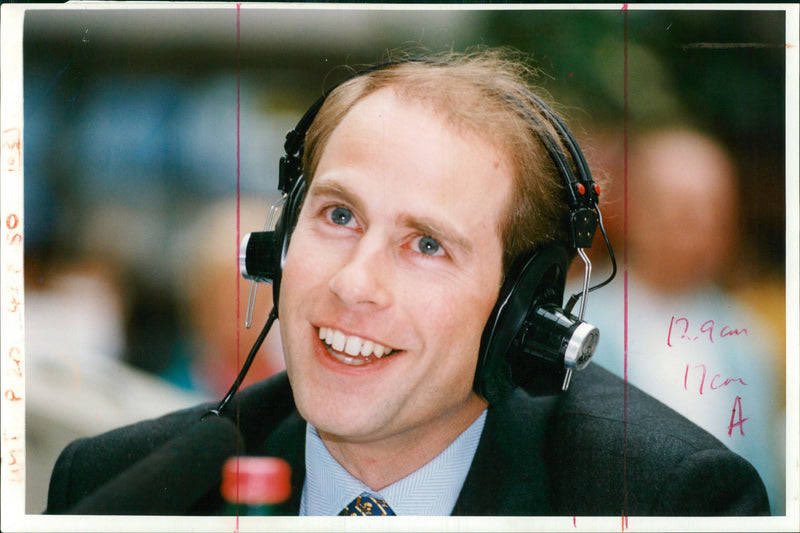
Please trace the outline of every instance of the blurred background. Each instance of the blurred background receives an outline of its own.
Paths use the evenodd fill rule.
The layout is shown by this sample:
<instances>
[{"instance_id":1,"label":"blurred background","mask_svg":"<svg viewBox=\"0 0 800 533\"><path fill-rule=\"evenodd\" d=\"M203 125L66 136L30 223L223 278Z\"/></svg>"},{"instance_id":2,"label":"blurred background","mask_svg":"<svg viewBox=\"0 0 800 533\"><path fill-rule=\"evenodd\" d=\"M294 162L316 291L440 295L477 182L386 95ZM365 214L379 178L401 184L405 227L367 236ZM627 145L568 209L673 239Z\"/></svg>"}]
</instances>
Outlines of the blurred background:
<instances>
[{"instance_id":1,"label":"blurred background","mask_svg":"<svg viewBox=\"0 0 800 533\"><path fill-rule=\"evenodd\" d=\"M322 91L347 75L341 67L379 61L389 49L463 49L475 45L510 46L526 52L542 73L535 83L560 106L603 185L603 214L620 263L629 265L627 351L625 358L622 277L590 298L586 317L603 331L596 363L616 372L694 420L756 465L767 485L774 513L784 513L785 327L784 13L780 11L701 11L341 10L255 9L245 4L238 15L232 5L214 9L64 10L28 11L24 25L25 261L27 381L27 513L44 509L49 475L58 453L71 440L223 395L263 323L270 304L270 290L259 290L254 331L242 328L248 285L237 276L238 234L262 228L277 189L277 166L285 134ZM279 338L269 335L249 382L282 369ZM597 281L610 271L604 249L598 242L591 252ZM730 417L738 396L742 424Z\"/></svg>"}]
</instances>

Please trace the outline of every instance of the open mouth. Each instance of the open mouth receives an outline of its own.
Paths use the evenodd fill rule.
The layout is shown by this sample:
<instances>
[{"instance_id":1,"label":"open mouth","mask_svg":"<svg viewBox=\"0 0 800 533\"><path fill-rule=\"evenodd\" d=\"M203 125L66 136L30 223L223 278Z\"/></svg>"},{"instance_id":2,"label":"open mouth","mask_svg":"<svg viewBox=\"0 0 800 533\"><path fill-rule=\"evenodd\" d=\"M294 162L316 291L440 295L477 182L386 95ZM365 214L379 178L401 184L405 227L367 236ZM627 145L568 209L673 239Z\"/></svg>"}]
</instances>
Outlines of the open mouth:
<instances>
[{"instance_id":1,"label":"open mouth","mask_svg":"<svg viewBox=\"0 0 800 533\"><path fill-rule=\"evenodd\" d=\"M348 365L355 366L367 364L384 357L394 354L397 350L372 341L353 335L348 335L341 331L332 328L323 327L319 329L319 337L325 345L329 353L337 360Z\"/></svg>"}]
</instances>

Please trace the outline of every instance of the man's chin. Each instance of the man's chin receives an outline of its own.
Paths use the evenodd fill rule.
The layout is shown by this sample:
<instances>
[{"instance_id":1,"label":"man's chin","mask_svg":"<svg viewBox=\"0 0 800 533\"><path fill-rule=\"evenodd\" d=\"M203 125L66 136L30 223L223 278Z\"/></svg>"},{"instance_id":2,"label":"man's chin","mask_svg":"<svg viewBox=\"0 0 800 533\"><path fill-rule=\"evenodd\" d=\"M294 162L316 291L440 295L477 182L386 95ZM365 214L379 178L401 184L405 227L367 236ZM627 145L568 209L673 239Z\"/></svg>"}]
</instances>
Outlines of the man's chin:
<instances>
[{"instance_id":1,"label":"man's chin","mask_svg":"<svg viewBox=\"0 0 800 533\"><path fill-rule=\"evenodd\" d=\"M369 424L370 418L376 418L375 414L370 414L369 394L351 394L344 390L341 386L329 381L307 380L307 376L300 376L300 380L293 380L290 375L296 407L302 418L320 431L336 435L353 435L363 432L365 426Z\"/></svg>"},{"instance_id":2,"label":"man's chin","mask_svg":"<svg viewBox=\"0 0 800 533\"><path fill-rule=\"evenodd\" d=\"M367 414L354 419L351 413L341 412L334 414L329 412L317 416L311 415L310 419L306 419L317 431L323 441L334 443L364 443L375 440L378 430L385 429L385 424L378 424L376 418Z\"/></svg>"}]
</instances>

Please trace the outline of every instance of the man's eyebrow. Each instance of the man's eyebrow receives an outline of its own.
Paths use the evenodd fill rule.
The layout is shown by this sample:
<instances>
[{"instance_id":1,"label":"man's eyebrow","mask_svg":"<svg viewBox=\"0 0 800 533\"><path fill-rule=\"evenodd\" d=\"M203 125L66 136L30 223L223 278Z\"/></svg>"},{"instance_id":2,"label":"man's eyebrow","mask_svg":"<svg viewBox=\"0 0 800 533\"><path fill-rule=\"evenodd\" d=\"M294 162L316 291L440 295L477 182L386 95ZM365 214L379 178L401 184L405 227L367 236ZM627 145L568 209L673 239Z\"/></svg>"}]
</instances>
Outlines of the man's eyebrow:
<instances>
[{"instance_id":1,"label":"man's eyebrow","mask_svg":"<svg viewBox=\"0 0 800 533\"><path fill-rule=\"evenodd\" d=\"M322 182L313 181L308 194L309 197L330 196L341 200L345 203L353 207L358 213L364 213L364 204L362 200L351 191L344 187L340 184L332 181L320 181Z\"/></svg>"},{"instance_id":2,"label":"man's eyebrow","mask_svg":"<svg viewBox=\"0 0 800 533\"><path fill-rule=\"evenodd\" d=\"M442 241L446 244L451 244L460 249L464 254L469 254L474 250L471 241L454 228L428 217L417 217L410 215L402 215L400 221L403 225L415 229L421 234L430 236Z\"/></svg>"}]
</instances>

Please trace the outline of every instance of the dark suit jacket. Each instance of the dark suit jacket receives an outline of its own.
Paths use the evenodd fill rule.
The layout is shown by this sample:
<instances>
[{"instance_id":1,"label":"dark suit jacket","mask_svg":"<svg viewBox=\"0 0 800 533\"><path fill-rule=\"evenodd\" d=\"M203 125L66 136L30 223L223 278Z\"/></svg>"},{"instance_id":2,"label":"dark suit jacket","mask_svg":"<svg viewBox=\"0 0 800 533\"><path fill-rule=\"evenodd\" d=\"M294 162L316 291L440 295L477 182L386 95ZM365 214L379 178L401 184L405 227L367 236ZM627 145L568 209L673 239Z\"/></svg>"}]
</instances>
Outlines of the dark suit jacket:
<instances>
[{"instance_id":1,"label":"dark suit jacket","mask_svg":"<svg viewBox=\"0 0 800 533\"><path fill-rule=\"evenodd\" d=\"M593 364L575 376L569 392L557 396L531 397L519 390L506 400L490 406L480 442L453 515L762 515L770 512L764 486L754 468L706 432L657 401ZM51 480L46 513L70 513L88 496L149 455L154 449L188 428L210 407L206 404L71 443L58 458ZM305 424L296 411L285 373L240 392L231 410L244 437L243 454L263 454L284 457L292 467L292 497L282 510L287 514L297 514L305 475L304 452ZM222 511L217 482L188 509L158 510L167 514L215 514ZM118 514L153 514L132 496ZM208 472L209 479L219 479L219 472ZM77 508L85 514L94 510Z\"/></svg>"}]
</instances>

